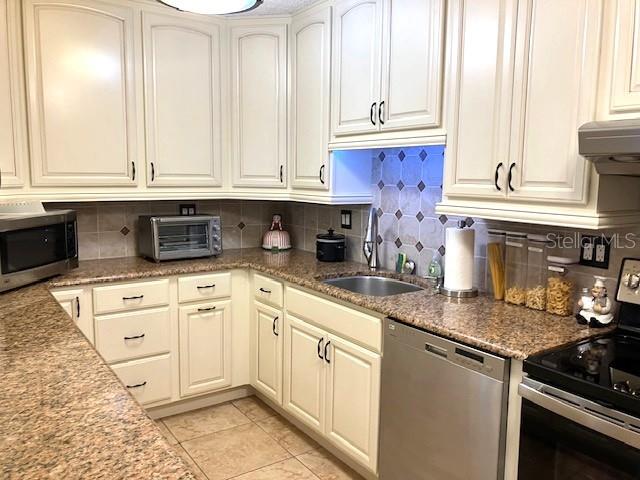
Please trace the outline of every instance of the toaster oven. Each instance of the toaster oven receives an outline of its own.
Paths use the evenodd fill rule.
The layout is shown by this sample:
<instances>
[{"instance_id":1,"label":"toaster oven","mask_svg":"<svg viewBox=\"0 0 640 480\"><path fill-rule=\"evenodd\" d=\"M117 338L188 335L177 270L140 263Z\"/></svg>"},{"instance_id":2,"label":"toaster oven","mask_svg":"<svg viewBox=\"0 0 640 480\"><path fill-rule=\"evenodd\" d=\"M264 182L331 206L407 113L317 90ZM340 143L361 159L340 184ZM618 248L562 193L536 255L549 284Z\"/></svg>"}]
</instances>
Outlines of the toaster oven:
<instances>
[{"instance_id":1,"label":"toaster oven","mask_svg":"<svg viewBox=\"0 0 640 480\"><path fill-rule=\"evenodd\" d=\"M198 215L194 216L140 216L138 223L138 235L139 251L142 256L158 262L162 261L213 256L222 254L222 243L220 218L216 216Z\"/></svg>"}]
</instances>

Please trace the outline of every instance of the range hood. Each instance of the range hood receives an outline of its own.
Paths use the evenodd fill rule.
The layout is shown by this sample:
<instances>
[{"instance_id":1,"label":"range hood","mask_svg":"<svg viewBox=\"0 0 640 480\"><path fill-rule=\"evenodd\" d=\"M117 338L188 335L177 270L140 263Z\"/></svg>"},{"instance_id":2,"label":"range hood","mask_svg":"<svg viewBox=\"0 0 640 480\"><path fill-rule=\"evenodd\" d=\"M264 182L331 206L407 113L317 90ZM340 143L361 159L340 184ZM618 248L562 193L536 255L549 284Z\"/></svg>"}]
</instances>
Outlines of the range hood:
<instances>
[{"instance_id":1,"label":"range hood","mask_svg":"<svg viewBox=\"0 0 640 480\"><path fill-rule=\"evenodd\" d=\"M590 122L583 125L578 129L579 153L593 162L598 173L608 175L640 176L640 118L630 120L621 120L597 122Z\"/></svg>"}]
</instances>

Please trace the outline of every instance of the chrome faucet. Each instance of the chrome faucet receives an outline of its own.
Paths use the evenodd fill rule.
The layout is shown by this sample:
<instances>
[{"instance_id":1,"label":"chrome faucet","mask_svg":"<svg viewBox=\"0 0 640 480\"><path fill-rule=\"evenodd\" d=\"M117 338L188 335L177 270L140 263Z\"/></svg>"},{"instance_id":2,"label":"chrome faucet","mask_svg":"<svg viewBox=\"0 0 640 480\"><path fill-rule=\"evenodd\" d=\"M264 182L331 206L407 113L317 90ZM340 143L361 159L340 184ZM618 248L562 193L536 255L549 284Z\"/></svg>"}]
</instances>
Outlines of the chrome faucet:
<instances>
[{"instance_id":1,"label":"chrome faucet","mask_svg":"<svg viewBox=\"0 0 640 480\"><path fill-rule=\"evenodd\" d=\"M375 270L379 267L378 252L378 244L377 240L378 234L378 216L375 207L370 209L366 232L363 244L363 252L369 267L371 270Z\"/></svg>"}]
</instances>

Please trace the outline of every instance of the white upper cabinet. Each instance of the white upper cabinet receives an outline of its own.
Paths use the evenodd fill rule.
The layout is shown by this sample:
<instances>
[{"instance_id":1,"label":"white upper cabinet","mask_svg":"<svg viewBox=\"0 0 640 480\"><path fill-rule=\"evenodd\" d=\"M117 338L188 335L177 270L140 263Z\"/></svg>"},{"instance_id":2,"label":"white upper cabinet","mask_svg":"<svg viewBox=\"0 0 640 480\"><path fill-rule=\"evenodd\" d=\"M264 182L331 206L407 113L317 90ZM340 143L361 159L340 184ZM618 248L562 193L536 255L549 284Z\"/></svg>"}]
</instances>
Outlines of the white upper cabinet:
<instances>
[{"instance_id":1,"label":"white upper cabinet","mask_svg":"<svg viewBox=\"0 0 640 480\"><path fill-rule=\"evenodd\" d=\"M624 192L629 186L629 179L591 179L592 167L578 152L577 131L581 125L596 118L596 107L603 3L596 0L456 0L449 3L451 52L455 54L447 76L453 80L448 86L448 134L442 202L437 206L437 213L475 215L485 218L589 228L601 228L635 222L631 215L620 215L621 196L610 195L605 208L598 189Z\"/></svg>"},{"instance_id":2,"label":"white upper cabinet","mask_svg":"<svg viewBox=\"0 0 640 480\"><path fill-rule=\"evenodd\" d=\"M21 187L24 183L24 165L27 159L26 134L22 69L22 58L20 54L19 33L19 18L18 3L12 0L0 2L0 188Z\"/></svg>"},{"instance_id":3,"label":"white upper cabinet","mask_svg":"<svg viewBox=\"0 0 640 480\"><path fill-rule=\"evenodd\" d=\"M507 196L523 200L582 203L586 201L590 169L586 159L578 154L577 130L582 124L595 119L602 3L594 0L521 0L518 14L514 96L510 153L509 158L512 179Z\"/></svg>"},{"instance_id":4,"label":"white upper cabinet","mask_svg":"<svg viewBox=\"0 0 640 480\"><path fill-rule=\"evenodd\" d=\"M424 128L440 126L441 110L441 94L445 11L444 0L386 0L384 4L382 79L378 121L382 130Z\"/></svg>"},{"instance_id":5,"label":"white upper cabinet","mask_svg":"<svg viewBox=\"0 0 640 480\"><path fill-rule=\"evenodd\" d=\"M444 0L339 0L336 4L334 16L334 35L332 110L333 119L332 132L335 136L391 130L408 130L440 126L445 11Z\"/></svg>"},{"instance_id":6,"label":"white upper cabinet","mask_svg":"<svg viewBox=\"0 0 640 480\"><path fill-rule=\"evenodd\" d=\"M462 0L458 2L451 2L450 21L451 52L458 52L452 58L449 93L449 108L444 190L445 195L477 197L505 197L507 187L505 181L508 167L509 135L513 81L513 53L515 42L515 26L517 11L516 0Z\"/></svg>"},{"instance_id":7,"label":"white upper cabinet","mask_svg":"<svg viewBox=\"0 0 640 480\"><path fill-rule=\"evenodd\" d=\"M231 43L231 126L232 134L231 157L233 176L233 187L275 187L284 188L286 183L287 123L287 25L266 25L233 26L230 33Z\"/></svg>"},{"instance_id":8,"label":"white upper cabinet","mask_svg":"<svg viewBox=\"0 0 640 480\"><path fill-rule=\"evenodd\" d=\"M174 15L161 15L143 12L143 23L147 156L147 183L151 186L178 186L193 187L222 185L221 161L221 92L220 33L218 25L208 22L199 22Z\"/></svg>"},{"instance_id":9,"label":"white upper cabinet","mask_svg":"<svg viewBox=\"0 0 640 480\"><path fill-rule=\"evenodd\" d=\"M329 172L328 151L330 112L331 7L326 7L319 11L294 18L291 28L290 40L291 90L291 126L290 133L292 176L291 184L295 188L310 188L324 190L329 188Z\"/></svg>"},{"instance_id":10,"label":"white upper cabinet","mask_svg":"<svg viewBox=\"0 0 640 480\"><path fill-rule=\"evenodd\" d=\"M615 119L636 118L640 116L640 50L639 46L640 38L640 0L607 0L605 4L605 26L603 38L601 87L599 97L598 119L604 120Z\"/></svg>"},{"instance_id":11,"label":"white upper cabinet","mask_svg":"<svg viewBox=\"0 0 640 480\"><path fill-rule=\"evenodd\" d=\"M33 185L76 186L136 185L135 173L139 144L138 139L134 42L136 19L132 8L91 0L24 0L24 29L32 169Z\"/></svg>"},{"instance_id":12,"label":"white upper cabinet","mask_svg":"<svg viewBox=\"0 0 640 480\"><path fill-rule=\"evenodd\" d=\"M377 116L380 88L381 39L382 23L382 0L342 0L336 3L334 14L333 80L332 97L333 135L357 133L374 132L378 130Z\"/></svg>"}]
</instances>

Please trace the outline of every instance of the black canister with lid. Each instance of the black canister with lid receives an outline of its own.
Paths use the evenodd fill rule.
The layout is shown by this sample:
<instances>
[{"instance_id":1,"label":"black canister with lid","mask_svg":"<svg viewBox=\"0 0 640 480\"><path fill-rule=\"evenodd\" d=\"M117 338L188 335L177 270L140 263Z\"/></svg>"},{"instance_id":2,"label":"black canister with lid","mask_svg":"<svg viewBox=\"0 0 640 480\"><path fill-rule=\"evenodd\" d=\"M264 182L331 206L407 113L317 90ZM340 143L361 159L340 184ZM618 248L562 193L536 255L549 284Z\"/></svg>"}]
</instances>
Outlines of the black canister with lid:
<instances>
[{"instance_id":1,"label":"black canister with lid","mask_svg":"<svg viewBox=\"0 0 640 480\"><path fill-rule=\"evenodd\" d=\"M345 236L341 234L335 234L333 229L329 229L328 233L318 234L316 237L316 257L319 261L328 262L341 262L345 260Z\"/></svg>"}]
</instances>

